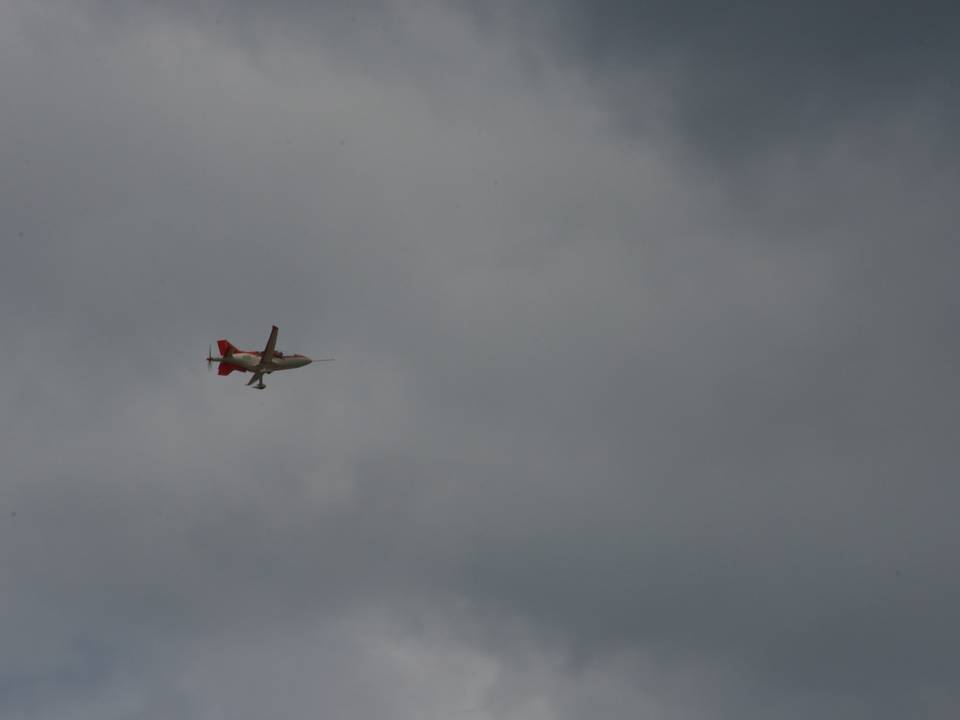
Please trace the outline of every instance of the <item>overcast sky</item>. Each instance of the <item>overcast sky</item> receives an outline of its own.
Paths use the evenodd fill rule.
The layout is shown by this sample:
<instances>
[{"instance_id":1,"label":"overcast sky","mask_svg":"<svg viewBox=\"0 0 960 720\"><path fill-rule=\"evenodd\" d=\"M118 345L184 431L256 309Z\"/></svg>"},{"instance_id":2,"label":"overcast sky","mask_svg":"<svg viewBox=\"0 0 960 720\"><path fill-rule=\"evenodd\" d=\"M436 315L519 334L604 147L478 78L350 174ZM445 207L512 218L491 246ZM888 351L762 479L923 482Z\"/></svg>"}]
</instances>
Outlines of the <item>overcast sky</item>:
<instances>
[{"instance_id":1,"label":"overcast sky","mask_svg":"<svg viewBox=\"0 0 960 720\"><path fill-rule=\"evenodd\" d=\"M0 317L5 346L0 403L0 718L60 720L329 718L339 720L665 720L958 717L960 490L957 192L958 20L950 2L687 2L396 0L332 3L297 0L6 0L0 4ZM241 348L262 348L272 323L280 326L279 349L337 360L270 377L263 393L205 370L207 346L223 336Z\"/></svg>"}]
</instances>

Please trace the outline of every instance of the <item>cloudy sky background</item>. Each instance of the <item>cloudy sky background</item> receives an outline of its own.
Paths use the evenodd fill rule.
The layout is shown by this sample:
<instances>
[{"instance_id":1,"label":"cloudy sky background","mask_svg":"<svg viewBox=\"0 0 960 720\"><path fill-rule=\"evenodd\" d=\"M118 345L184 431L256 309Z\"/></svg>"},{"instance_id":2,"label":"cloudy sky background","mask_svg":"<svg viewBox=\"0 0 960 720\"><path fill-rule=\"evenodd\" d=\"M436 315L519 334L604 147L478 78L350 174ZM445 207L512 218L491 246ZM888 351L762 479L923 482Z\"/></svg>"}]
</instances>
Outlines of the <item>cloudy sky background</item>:
<instances>
[{"instance_id":1,"label":"cloudy sky background","mask_svg":"<svg viewBox=\"0 0 960 720\"><path fill-rule=\"evenodd\" d=\"M538 720L957 717L960 662L957 391L956 94L958 20L946 3L671 4L540 0L523 4L403 0L364 3L8 0L0 5L1 321L6 344L0 399L0 718L64 720L274 718ZM276 322L282 350L337 360L269 378L264 393L207 373L201 358L219 336L258 349Z\"/></svg>"}]
</instances>

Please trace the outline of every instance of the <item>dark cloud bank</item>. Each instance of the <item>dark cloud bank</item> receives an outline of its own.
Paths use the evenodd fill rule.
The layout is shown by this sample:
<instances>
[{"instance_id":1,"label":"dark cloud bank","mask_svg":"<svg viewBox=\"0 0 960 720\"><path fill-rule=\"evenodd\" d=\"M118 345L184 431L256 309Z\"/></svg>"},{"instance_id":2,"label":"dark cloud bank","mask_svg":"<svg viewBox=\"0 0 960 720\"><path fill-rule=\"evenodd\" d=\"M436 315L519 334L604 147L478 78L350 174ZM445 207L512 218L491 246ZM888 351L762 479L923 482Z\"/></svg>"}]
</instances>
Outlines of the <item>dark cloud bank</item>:
<instances>
[{"instance_id":1,"label":"dark cloud bank","mask_svg":"<svg viewBox=\"0 0 960 720\"><path fill-rule=\"evenodd\" d=\"M350 8L291 2L7 3L0 12L0 68L3 241L0 314L8 347L0 415L0 716L7 718L672 718L955 718L958 628L956 383L955 139L955 21L947 4L637 4L540 1L515 9L505 4L363 3ZM336 363L274 377L263 394L205 373L201 357L217 336L257 347L276 321L283 350L336 355Z\"/></svg>"}]
</instances>

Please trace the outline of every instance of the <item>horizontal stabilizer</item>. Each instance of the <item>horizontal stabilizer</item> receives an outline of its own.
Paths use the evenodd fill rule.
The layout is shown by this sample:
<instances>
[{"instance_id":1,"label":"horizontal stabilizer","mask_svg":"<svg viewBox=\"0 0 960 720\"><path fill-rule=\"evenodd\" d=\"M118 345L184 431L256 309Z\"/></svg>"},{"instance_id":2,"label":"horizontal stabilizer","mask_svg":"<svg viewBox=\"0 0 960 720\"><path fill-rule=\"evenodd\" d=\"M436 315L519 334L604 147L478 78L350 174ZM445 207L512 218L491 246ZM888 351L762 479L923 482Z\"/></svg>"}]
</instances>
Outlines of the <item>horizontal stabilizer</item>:
<instances>
[{"instance_id":1,"label":"horizontal stabilizer","mask_svg":"<svg viewBox=\"0 0 960 720\"><path fill-rule=\"evenodd\" d=\"M237 369L236 367L228 363L221 362L218 367L218 375L223 376L228 375Z\"/></svg>"}]
</instances>

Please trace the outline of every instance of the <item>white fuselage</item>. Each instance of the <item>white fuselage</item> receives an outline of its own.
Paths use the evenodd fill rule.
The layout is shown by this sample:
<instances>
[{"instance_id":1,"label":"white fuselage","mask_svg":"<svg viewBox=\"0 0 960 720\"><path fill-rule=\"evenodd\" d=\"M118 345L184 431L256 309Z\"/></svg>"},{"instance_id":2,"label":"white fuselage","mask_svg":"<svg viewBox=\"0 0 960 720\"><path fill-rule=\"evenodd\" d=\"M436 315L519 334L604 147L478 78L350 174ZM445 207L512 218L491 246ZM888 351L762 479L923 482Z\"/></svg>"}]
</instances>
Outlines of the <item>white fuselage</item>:
<instances>
[{"instance_id":1,"label":"white fuselage","mask_svg":"<svg viewBox=\"0 0 960 720\"><path fill-rule=\"evenodd\" d=\"M261 352L237 351L228 356L214 359L232 365L239 369L251 372L258 370L266 374L272 373L273 371L293 369L305 366L313 361L304 355L276 355L260 369L261 357Z\"/></svg>"}]
</instances>

